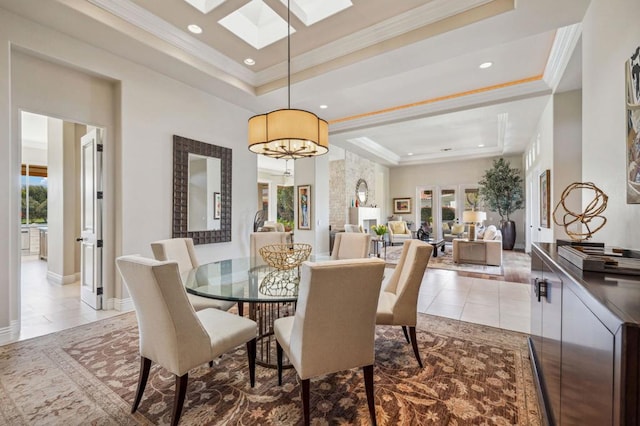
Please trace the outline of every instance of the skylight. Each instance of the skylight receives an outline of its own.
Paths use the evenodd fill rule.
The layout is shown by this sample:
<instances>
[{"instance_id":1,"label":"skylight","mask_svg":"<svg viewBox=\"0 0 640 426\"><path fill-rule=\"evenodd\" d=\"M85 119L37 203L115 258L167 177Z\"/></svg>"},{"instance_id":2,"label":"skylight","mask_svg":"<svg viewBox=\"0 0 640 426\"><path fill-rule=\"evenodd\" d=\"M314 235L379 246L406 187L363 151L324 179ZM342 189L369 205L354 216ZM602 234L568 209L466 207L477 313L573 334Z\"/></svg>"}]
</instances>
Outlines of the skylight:
<instances>
[{"instance_id":1,"label":"skylight","mask_svg":"<svg viewBox=\"0 0 640 426\"><path fill-rule=\"evenodd\" d=\"M204 14L208 13L218 6L227 0L184 0L189 4L197 9Z\"/></svg>"},{"instance_id":2,"label":"skylight","mask_svg":"<svg viewBox=\"0 0 640 426\"><path fill-rule=\"evenodd\" d=\"M290 0L291 11L307 26L311 25L346 9L352 5L351 0L324 0L320 1L316 0ZM287 6L287 0L279 0L286 6Z\"/></svg>"},{"instance_id":3,"label":"skylight","mask_svg":"<svg viewBox=\"0 0 640 426\"><path fill-rule=\"evenodd\" d=\"M280 16L261 0L253 0L244 6L221 19L219 23L247 43L257 49L261 49L287 36L287 23ZM291 34L295 33L295 29L291 26Z\"/></svg>"}]
</instances>

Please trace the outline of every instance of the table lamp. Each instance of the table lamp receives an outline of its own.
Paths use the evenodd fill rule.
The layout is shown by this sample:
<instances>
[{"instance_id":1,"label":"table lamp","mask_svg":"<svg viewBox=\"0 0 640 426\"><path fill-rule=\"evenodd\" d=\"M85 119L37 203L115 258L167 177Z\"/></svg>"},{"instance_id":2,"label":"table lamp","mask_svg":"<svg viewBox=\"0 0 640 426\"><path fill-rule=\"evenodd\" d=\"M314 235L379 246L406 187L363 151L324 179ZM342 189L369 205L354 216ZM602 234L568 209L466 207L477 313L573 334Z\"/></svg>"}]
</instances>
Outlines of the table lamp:
<instances>
[{"instance_id":1,"label":"table lamp","mask_svg":"<svg viewBox=\"0 0 640 426\"><path fill-rule=\"evenodd\" d=\"M469 227L468 238L469 241L475 241L476 237L476 223L480 223L486 220L486 213L479 211L463 211L463 223L469 223Z\"/></svg>"}]
</instances>

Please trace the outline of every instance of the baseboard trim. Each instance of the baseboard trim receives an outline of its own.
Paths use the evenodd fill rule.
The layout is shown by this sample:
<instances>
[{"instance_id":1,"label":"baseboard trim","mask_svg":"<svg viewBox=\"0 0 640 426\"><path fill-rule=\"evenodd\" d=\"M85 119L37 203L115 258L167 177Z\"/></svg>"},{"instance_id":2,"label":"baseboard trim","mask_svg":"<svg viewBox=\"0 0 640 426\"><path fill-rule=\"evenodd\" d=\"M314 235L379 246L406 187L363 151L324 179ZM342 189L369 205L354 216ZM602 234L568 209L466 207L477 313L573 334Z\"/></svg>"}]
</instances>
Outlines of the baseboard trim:
<instances>
[{"instance_id":1,"label":"baseboard trim","mask_svg":"<svg viewBox=\"0 0 640 426\"><path fill-rule=\"evenodd\" d=\"M118 311L125 312L133 311L135 308L133 302L131 298L121 299L113 298L108 301L108 309L114 309Z\"/></svg>"},{"instance_id":2,"label":"baseboard trim","mask_svg":"<svg viewBox=\"0 0 640 426\"><path fill-rule=\"evenodd\" d=\"M71 275L63 276L59 274L55 273L51 271L47 271L47 279L53 283L59 285L66 285L71 284L77 282L80 278L80 273L75 273Z\"/></svg>"},{"instance_id":3,"label":"baseboard trim","mask_svg":"<svg viewBox=\"0 0 640 426\"><path fill-rule=\"evenodd\" d=\"M11 320L9 326L0 328L0 345L7 343L14 340L19 336L20 328L20 320Z\"/></svg>"}]
</instances>

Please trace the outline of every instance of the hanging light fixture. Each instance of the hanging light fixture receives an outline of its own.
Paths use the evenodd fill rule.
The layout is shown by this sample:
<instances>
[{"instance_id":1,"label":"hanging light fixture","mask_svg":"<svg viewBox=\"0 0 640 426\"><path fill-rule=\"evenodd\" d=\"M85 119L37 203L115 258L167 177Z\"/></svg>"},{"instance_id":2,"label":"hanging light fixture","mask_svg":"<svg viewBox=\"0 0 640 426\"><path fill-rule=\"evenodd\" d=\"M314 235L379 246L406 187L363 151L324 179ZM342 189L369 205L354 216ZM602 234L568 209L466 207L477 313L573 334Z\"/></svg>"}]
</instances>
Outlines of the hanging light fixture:
<instances>
[{"instance_id":1,"label":"hanging light fixture","mask_svg":"<svg viewBox=\"0 0 640 426\"><path fill-rule=\"evenodd\" d=\"M287 80L288 98L288 104L287 109L281 109L251 117L248 122L248 140L249 150L255 153L275 158L286 159L294 159L322 155L328 152L328 122L320 118L311 112L297 109L291 109L291 86L290 5L287 0L287 20L288 76Z\"/></svg>"}]
</instances>

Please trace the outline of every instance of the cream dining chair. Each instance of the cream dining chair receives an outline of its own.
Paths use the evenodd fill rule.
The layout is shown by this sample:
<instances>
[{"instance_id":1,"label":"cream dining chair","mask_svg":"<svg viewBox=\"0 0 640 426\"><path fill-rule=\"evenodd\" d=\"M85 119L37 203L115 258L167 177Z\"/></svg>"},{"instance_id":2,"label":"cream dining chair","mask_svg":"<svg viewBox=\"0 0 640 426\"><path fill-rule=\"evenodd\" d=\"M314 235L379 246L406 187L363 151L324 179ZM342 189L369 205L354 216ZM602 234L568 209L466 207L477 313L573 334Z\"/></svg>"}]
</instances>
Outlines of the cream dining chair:
<instances>
[{"instance_id":1,"label":"cream dining chair","mask_svg":"<svg viewBox=\"0 0 640 426\"><path fill-rule=\"evenodd\" d=\"M331 255L331 259L336 260L344 259L367 258L369 255L371 243L371 235L363 233L353 233L341 232L336 234L333 249Z\"/></svg>"},{"instance_id":2,"label":"cream dining chair","mask_svg":"<svg viewBox=\"0 0 640 426\"><path fill-rule=\"evenodd\" d=\"M309 392L310 378L359 367L363 367L368 406L372 424L376 424L373 384L374 347L376 307L385 265L383 260L375 258L317 262L304 262L301 267L297 306L295 315L278 319L273 323L277 343L278 381L282 384L282 354L285 353L301 379L304 424L308 425L310 421Z\"/></svg>"},{"instance_id":3,"label":"cream dining chair","mask_svg":"<svg viewBox=\"0 0 640 426\"><path fill-rule=\"evenodd\" d=\"M250 234L250 256L252 260L252 266L257 266L266 265L266 263L261 256L259 252L259 249L267 245L278 244L285 244L290 243L289 236L290 238L290 233L286 232L256 232Z\"/></svg>"},{"instance_id":4,"label":"cream dining chair","mask_svg":"<svg viewBox=\"0 0 640 426\"><path fill-rule=\"evenodd\" d=\"M151 247L155 259L161 261L173 260L177 262L180 274L184 282L187 274L191 271L199 266L196 256L192 238L174 238L152 242ZM196 311L208 308L213 308L228 311L236 302L218 300L187 293L188 298ZM239 315L243 316L242 304L238 304L239 310Z\"/></svg>"},{"instance_id":5,"label":"cream dining chair","mask_svg":"<svg viewBox=\"0 0 640 426\"><path fill-rule=\"evenodd\" d=\"M177 262L173 261L162 262L137 256L124 256L117 259L116 264L133 301L139 328L140 372L138 385L132 408L132 413L137 410L147 382L152 362L156 363L175 375L175 394L171 425L177 425L181 415L187 388L189 370L206 363L210 363L220 355L246 342L247 349L251 388L255 383L255 362L257 325L254 321L216 309L206 309L196 312L188 300L186 291L182 285Z\"/></svg>"},{"instance_id":6,"label":"cream dining chair","mask_svg":"<svg viewBox=\"0 0 640 426\"><path fill-rule=\"evenodd\" d=\"M402 253L395 269L380 295L377 309L376 324L383 325L402 326L405 337L412 345L414 353L420 367L423 367L416 340L417 310L417 304L420 287L429 261L434 248L429 244L415 239L404 242ZM407 326L409 330L409 336L407 332Z\"/></svg>"}]
</instances>

